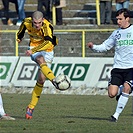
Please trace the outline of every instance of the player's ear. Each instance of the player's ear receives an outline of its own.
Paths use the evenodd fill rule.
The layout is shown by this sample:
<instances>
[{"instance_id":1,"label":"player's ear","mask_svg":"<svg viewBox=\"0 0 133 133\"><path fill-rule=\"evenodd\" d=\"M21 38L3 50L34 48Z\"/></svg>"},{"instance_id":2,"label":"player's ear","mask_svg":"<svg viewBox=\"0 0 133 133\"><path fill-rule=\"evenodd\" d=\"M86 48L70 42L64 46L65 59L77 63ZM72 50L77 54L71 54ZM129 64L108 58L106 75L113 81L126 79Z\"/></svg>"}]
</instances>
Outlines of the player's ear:
<instances>
[{"instance_id":1,"label":"player's ear","mask_svg":"<svg viewBox=\"0 0 133 133\"><path fill-rule=\"evenodd\" d=\"M126 19L129 23L130 19L128 16Z\"/></svg>"}]
</instances>

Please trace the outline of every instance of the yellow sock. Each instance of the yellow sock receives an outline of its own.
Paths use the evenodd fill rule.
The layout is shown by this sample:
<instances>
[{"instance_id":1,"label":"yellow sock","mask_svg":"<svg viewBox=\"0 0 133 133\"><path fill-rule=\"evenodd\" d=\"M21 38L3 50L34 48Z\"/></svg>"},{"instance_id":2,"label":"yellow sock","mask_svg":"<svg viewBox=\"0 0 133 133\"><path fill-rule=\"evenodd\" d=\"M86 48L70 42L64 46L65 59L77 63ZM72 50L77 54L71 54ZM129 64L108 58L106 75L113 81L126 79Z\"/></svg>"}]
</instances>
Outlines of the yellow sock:
<instances>
[{"instance_id":1,"label":"yellow sock","mask_svg":"<svg viewBox=\"0 0 133 133\"><path fill-rule=\"evenodd\" d=\"M52 71L47 65L43 63L43 64L40 65L40 66L42 73L46 76L44 77L48 78L51 82L55 77Z\"/></svg>"},{"instance_id":2,"label":"yellow sock","mask_svg":"<svg viewBox=\"0 0 133 133\"><path fill-rule=\"evenodd\" d=\"M32 98L30 104L27 106L32 109L37 105L37 104L41 94L43 87L43 85L38 83L39 82L37 82L32 92Z\"/></svg>"}]
</instances>

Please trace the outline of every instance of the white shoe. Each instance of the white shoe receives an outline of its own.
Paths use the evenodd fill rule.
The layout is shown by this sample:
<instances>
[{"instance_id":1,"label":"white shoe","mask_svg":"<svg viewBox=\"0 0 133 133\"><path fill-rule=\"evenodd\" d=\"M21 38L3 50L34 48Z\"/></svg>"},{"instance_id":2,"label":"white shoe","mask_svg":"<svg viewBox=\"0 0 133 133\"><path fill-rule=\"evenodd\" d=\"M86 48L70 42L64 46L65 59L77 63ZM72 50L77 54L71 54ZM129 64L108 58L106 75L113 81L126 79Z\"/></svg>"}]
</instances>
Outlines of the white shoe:
<instances>
[{"instance_id":1,"label":"white shoe","mask_svg":"<svg viewBox=\"0 0 133 133\"><path fill-rule=\"evenodd\" d=\"M12 117L6 114L2 116L0 116L0 120L14 120L16 119Z\"/></svg>"},{"instance_id":2,"label":"white shoe","mask_svg":"<svg viewBox=\"0 0 133 133\"><path fill-rule=\"evenodd\" d=\"M20 21L19 21L15 24L18 26L20 26L22 22Z\"/></svg>"}]
</instances>

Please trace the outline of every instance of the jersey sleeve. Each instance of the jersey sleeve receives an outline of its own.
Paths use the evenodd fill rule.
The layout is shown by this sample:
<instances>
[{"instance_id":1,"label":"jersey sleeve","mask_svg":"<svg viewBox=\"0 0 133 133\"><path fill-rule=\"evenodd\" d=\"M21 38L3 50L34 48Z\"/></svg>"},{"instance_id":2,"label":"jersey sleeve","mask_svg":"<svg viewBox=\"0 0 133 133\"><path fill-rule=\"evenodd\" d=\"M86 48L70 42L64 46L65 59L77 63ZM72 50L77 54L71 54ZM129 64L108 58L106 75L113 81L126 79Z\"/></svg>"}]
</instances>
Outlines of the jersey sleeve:
<instances>
[{"instance_id":1,"label":"jersey sleeve","mask_svg":"<svg viewBox=\"0 0 133 133\"><path fill-rule=\"evenodd\" d=\"M24 20L21 25L17 34L17 39L22 40L22 38L23 38L25 33L26 27L24 23L25 23L25 20Z\"/></svg>"},{"instance_id":2,"label":"jersey sleeve","mask_svg":"<svg viewBox=\"0 0 133 133\"><path fill-rule=\"evenodd\" d=\"M93 46L92 50L98 52L104 52L110 50L115 44L115 38L114 33L112 33L109 38L102 43L103 44L97 45L93 45Z\"/></svg>"}]
</instances>

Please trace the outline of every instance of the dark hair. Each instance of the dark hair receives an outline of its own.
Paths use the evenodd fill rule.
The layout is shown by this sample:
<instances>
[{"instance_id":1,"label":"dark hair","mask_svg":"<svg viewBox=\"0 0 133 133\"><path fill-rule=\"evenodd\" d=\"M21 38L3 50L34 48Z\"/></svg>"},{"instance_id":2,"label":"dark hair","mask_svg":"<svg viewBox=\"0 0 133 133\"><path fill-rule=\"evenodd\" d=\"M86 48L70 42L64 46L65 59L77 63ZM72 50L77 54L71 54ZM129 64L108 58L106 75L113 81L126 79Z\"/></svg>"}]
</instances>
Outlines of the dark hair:
<instances>
[{"instance_id":1,"label":"dark hair","mask_svg":"<svg viewBox=\"0 0 133 133\"><path fill-rule=\"evenodd\" d=\"M116 17L123 13L123 14L125 18L129 17L130 19L130 12L127 8L123 8L119 10L116 12Z\"/></svg>"}]
</instances>

